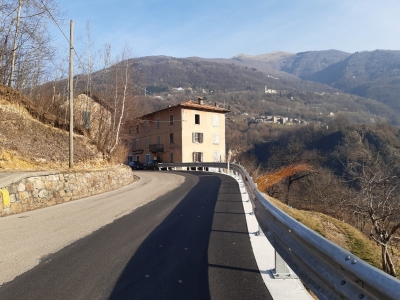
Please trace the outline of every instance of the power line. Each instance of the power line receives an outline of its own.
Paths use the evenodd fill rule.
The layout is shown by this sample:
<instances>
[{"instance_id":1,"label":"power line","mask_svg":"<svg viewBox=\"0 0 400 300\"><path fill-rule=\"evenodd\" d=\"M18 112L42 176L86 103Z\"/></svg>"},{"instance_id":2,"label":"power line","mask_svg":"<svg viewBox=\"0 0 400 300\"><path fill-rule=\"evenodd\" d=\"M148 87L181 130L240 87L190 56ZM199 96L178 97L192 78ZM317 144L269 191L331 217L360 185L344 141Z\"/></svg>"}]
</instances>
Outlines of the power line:
<instances>
[{"instance_id":1,"label":"power line","mask_svg":"<svg viewBox=\"0 0 400 300\"><path fill-rule=\"evenodd\" d=\"M43 0L40 0L40 1L51 18L65 38L70 46L71 48L71 42L61 28L57 21L53 16L50 11L47 7ZM84 68L84 65L81 60L79 56L74 47L73 46L73 50L76 55L79 62L82 67Z\"/></svg>"},{"instance_id":2,"label":"power line","mask_svg":"<svg viewBox=\"0 0 400 300\"><path fill-rule=\"evenodd\" d=\"M43 0L40 0L40 1L49 15L60 31L64 37L71 47L71 42L61 28L57 21L51 13L50 11L47 7ZM82 62L79 55L78 54L74 47L73 46L73 50L76 55L79 62L82 68L85 69L85 66ZM147 89L132 83L134 86L145 91L145 92L154 96L155 94L147 90ZM173 104L175 104L173 102L166 99L160 99Z\"/></svg>"}]
</instances>

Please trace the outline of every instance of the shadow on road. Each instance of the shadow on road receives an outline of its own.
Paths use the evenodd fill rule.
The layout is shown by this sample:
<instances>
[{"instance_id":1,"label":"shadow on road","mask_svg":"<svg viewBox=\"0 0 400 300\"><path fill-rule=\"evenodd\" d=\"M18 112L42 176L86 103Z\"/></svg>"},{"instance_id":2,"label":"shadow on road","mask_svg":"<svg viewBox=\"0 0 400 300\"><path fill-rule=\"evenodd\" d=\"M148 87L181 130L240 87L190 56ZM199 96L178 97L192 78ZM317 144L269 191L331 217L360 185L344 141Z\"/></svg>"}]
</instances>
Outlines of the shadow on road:
<instances>
[{"instance_id":1,"label":"shadow on road","mask_svg":"<svg viewBox=\"0 0 400 300\"><path fill-rule=\"evenodd\" d=\"M208 245L218 193L222 181L217 176L200 175L198 184L185 196L153 232L148 236L137 250L121 275L109 299L113 300L128 299L210 299L208 279Z\"/></svg>"},{"instance_id":2,"label":"shadow on road","mask_svg":"<svg viewBox=\"0 0 400 300\"><path fill-rule=\"evenodd\" d=\"M231 299L271 299L258 270L252 251L248 235L247 230L239 188L235 180L227 176L210 173L193 172L199 179L198 183L183 197L175 207L146 238L134 254L119 278L109 298L110 300L131 299ZM226 212L226 214L216 213L216 209Z\"/></svg>"}]
</instances>

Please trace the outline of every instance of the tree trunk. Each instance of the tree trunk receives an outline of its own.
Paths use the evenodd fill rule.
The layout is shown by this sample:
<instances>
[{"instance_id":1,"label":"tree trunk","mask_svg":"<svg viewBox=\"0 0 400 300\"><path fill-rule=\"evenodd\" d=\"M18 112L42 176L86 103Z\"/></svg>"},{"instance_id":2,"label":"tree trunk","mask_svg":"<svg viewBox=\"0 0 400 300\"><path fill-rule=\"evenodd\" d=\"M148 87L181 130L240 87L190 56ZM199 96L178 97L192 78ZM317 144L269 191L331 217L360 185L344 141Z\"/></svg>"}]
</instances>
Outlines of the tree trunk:
<instances>
[{"instance_id":1,"label":"tree trunk","mask_svg":"<svg viewBox=\"0 0 400 300\"><path fill-rule=\"evenodd\" d=\"M387 273L388 273L388 267L386 259L387 257L387 247L386 245L382 245L381 248L382 267L382 270Z\"/></svg>"},{"instance_id":2,"label":"tree trunk","mask_svg":"<svg viewBox=\"0 0 400 300\"><path fill-rule=\"evenodd\" d=\"M15 30L13 45L12 54L11 69L9 77L8 86L11 86L14 73L15 65L17 43L19 31L20 21L20 17L21 9L23 4L23 0L19 0L17 15L16 29Z\"/></svg>"},{"instance_id":3,"label":"tree trunk","mask_svg":"<svg viewBox=\"0 0 400 300\"><path fill-rule=\"evenodd\" d=\"M126 61L124 79L124 88L122 98L121 108L121 112L117 125L116 131L115 142L113 146L111 148L109 152L111 154L115 149L118 145L120 136L120 132L123 119L125 112L125 104L127 95L128 77L128 61Z\"/></svg>"},{"instance_id":4,"label":"tree trunk","mask_svg":"<svg viewBox=\"0 0 400 300\"><path fill-rule=\"evenodd\" d=\"M386 255L387 273L389 273L391 276L396 277L396 270L391 257L390 258L390 254L387 250L387 247L385 247L386 251Z\"/></svg>"},{"instance_id":5,"label":"tree trunk","mask_svg":"<svg viewBox=\"0 0 400 300\"><path fill-rule=\"evenodd\" d=\"M295 182L291 179L290 175L288 178L287 191L286 189L285 201L288 206L289 206L289 202L290 188L293 182Z\"/></svg>"}]
</instances>

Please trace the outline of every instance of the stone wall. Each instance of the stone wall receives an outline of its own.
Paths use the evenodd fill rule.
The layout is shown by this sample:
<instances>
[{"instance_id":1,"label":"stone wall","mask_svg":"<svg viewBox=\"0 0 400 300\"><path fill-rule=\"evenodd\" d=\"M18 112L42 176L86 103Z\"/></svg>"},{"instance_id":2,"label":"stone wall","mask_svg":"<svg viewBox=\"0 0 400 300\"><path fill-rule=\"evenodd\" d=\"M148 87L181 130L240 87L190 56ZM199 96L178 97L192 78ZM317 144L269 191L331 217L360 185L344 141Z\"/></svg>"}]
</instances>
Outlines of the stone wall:
<instances>
[{"instance_id":1,"label":"stone wall","mask_svg":"<svg viewBox=\"0 0 400 300\"><path fill-rule=\"evenodd\" d=\"M0 196L0 216L10 215L53 205L77 199L102 193L122 187L134 181L134 177L131 169L125 165L105 170L91 171L63 172L55 173L48 175L32 177L27 177L4 187ZM9 201L3 201L7 192L9 197Z\"/></svg>"}]
</instances>

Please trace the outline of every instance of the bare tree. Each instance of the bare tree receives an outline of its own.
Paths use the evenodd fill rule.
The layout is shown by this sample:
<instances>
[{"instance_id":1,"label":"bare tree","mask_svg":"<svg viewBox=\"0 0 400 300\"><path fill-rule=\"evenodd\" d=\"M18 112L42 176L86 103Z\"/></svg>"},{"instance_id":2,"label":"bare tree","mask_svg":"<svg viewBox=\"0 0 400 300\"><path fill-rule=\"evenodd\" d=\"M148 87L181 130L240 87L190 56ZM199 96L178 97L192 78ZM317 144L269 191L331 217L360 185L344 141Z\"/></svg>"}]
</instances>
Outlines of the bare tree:
<instances>
[{"instance_id":1,"label":"bare tree","mask_svg":"<svg viewBox=\"0 0 400 300\"><path fill-rule=\"evenodd\" d=\"M16 1L8 0L3 0L0 6L0 57L1 61L0 66L0 78L2 83L21 90L26 86L40 81L45 70L45 65L51 60L52 49L49 32L47 28L47 24L49 20L60 16L58 5L54 0L20 0Z\"/></svg>"},{"instance_id":2,"label":"bare tree","mask_svg":"<svg viewBox=\"0 0 400 300\"><path fill-rule=\"evenodd\" d=\"M285 146L274 147L273 154L269 162L269 167L276 169L286 167L289 169L294 166L301 165L307 165L311 166L318 162L322 161L317 151L308 151L303 143L296 141L294 141ZM292 187L294 183L306 178L316 171L311 167L310 167L303 170L294 172L288 172L286 176L284 177L282 182L285 186L285 191L284 195L285 203L289 206L290 200L290 192Z\"/></svg>"},{"instance_id":3,"label":"bare tree","mask_svg":"<svg viewBox=\"0 0 400 300\"><path fill-rule=\"evenodd\" d=\"M355 192L351 196L347 205L354 213L365 217L365 219L370 221L371 227L370 238L374 240L381 248L382 269L391 275L396 277L396 270L391 257L388 247L400 227L400 184L399 175L400 169L394 157L388 162L384 162L378 154L376 157L369 156L360 162L350 163L347 164L347 170L352 177L352 181Z\"/></svg>"}]
</instances>

